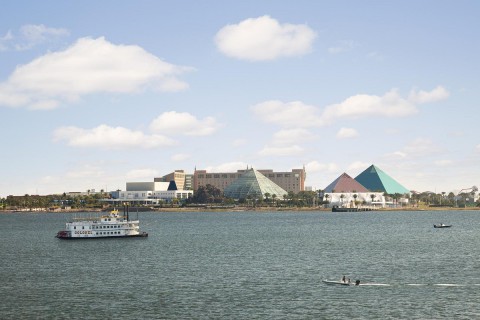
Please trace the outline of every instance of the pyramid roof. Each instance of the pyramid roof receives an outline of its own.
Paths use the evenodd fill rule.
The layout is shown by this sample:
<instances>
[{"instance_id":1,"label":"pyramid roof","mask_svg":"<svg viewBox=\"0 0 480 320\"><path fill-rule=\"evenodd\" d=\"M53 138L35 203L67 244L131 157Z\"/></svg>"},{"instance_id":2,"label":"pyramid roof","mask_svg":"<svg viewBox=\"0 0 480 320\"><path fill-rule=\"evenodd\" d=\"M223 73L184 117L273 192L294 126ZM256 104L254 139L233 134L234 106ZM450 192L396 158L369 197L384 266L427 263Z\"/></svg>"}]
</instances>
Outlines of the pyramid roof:
<instances>
[{"instance_id":1,"label":"pyramid roof","mask_svg":"<svg viewBox=\"0 0 480 320\"><path fill-rule=\"evenodd\" d=\"M325 188L324 192L329 193L335 192L336 193L341 193L364 192L368 192L370 191L360 183L345 173L341 175L329 185Z\"/></svg>"},{"instance_id":2,"label":"pyramid roof","mask_svg":"<svg viewBox=\"0 0 480 320\"><path fill-rule=\"evenodd\" d=\"M275 194L277 198L284 198L282 197L288 193L286 191L269 179L255 169L251 168L244 173L224 189L224 195L231 198L236 199L246 199L249 195L253 198L264 198L265 193L269 193L271 195Z\"/></svg>"},{"instance_id":3,"label":"pyramid roof","mask_svg":"<svg viewBox=\"0 0 480 320\"><path fill-rule=\"evenodd\" d=\"M378 191L385 192L388 194L394 194L396 193L403 194L411 192L380 169L374 165L371 165L354 179L372 191Z\"/></svg>"}]
</instances>

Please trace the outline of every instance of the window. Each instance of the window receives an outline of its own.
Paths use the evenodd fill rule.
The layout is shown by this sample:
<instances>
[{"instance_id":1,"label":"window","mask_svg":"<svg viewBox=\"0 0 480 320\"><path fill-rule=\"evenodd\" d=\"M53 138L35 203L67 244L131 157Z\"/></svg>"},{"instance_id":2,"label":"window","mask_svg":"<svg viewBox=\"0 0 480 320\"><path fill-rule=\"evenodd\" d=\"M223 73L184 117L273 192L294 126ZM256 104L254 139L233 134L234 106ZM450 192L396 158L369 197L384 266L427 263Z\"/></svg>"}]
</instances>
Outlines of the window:
<instances>
[{"instance_id":1,"label":"window","mask_svg":"<svg viewBox=\"0 0 480 320\"><path fill-rule=\"evenodd\" d=\"M220 178L220 175L218 174L214 174L214 178Z\"/></svg>"},{"instance_id":2,"label":"window","mask_svg":"<svg viewBox=\"0 0 480 320\"><path fill-rule=\"evenodd\" d=\"M198 177L199 179L203 179L204 177L204 175L203 174L199 174Z\"/></svg>"},{"instance_id":3,"label":"window","mask_svg":"<svg viewBox=\"0 0 480 320\"><path fill-rule=\"evenodd\" d=\"M212 178L212 175L211 174L207 174L206 177L207 178Z\"/></svg>"}]
</instances>

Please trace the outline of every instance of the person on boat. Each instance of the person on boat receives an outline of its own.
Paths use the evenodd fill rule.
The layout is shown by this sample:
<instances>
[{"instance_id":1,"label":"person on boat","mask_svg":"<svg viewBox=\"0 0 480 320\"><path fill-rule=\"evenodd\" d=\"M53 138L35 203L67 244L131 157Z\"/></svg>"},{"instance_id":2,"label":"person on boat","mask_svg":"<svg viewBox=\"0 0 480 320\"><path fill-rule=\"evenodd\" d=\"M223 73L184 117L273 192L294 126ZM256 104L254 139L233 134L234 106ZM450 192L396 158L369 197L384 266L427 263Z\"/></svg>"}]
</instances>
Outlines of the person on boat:
<instances>
[{"instance_id":1,"label":"person on boat","mask_svg":"<svg viewBox=\"0 0 480 320\"><path fill-rule=\"evenodd\" d=\"M345 274L342 278L342 282L345 283L346 281L346 279Z\"/></svg>"},{"instance_id":2,"label":"person on boat","mask_svg":"<svg viewBox=\"0 0 480 320\"><path fill-rule=\"evenodd\" d=\"M360 284L360 280L356 280L355 283L356 286L359 286Z\"/></svg>"}]
</instances>

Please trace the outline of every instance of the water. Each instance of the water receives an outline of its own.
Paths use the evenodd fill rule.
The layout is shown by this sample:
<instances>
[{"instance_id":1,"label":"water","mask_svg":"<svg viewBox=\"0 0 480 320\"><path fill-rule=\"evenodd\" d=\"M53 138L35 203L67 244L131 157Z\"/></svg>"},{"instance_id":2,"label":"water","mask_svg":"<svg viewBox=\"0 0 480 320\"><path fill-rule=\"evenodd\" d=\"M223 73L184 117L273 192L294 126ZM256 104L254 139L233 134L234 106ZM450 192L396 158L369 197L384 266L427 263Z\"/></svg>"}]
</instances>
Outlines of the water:
<instances>
[{"instance_id":1,"label":"water","mask_svg":"<svg viewBox=\"0 0 480 320\"><path fill-rule=\"evenodd\" d=\"M140 213L141 227L150 234L146 239L108 239L84 241L63 241L53 237L72 214L0 214L0 319L318 319L480 319L480 261L480 213L472 211L432 212L372 212L350 213L310 212L232 213ZM332 286L322 283L323 279L339 280L344 274L353 280L384 285L354 287ZM454 225L448 229L434 229L432 224L441 222Z\"/></svg>"}]
</instances>

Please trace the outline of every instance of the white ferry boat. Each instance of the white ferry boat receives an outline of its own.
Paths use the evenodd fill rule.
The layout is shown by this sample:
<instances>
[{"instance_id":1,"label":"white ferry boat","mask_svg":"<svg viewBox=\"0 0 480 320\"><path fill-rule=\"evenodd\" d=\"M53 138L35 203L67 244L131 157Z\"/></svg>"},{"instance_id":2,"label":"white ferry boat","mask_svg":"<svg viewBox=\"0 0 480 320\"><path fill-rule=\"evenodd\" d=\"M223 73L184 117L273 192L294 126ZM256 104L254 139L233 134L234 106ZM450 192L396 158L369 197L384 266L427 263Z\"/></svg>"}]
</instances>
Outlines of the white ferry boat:
<instances>
[{"instance_id":1,"label":"white ferry boat","mask_svg":"<svg viewBox=\"0 0 480 320\"><path fill-rule=\"evenodd\" d=\"M65 230L62 230L57 233L56 237L60 239L84 239L107 238L143 237L148 237L148 233L139 230L139 220L129 220L128 207L124 211L123 215L119 214L118 210L113 210L107 215L91 218L74 218L72 222L67 222Z\"/></svg>"}]
</instances>

